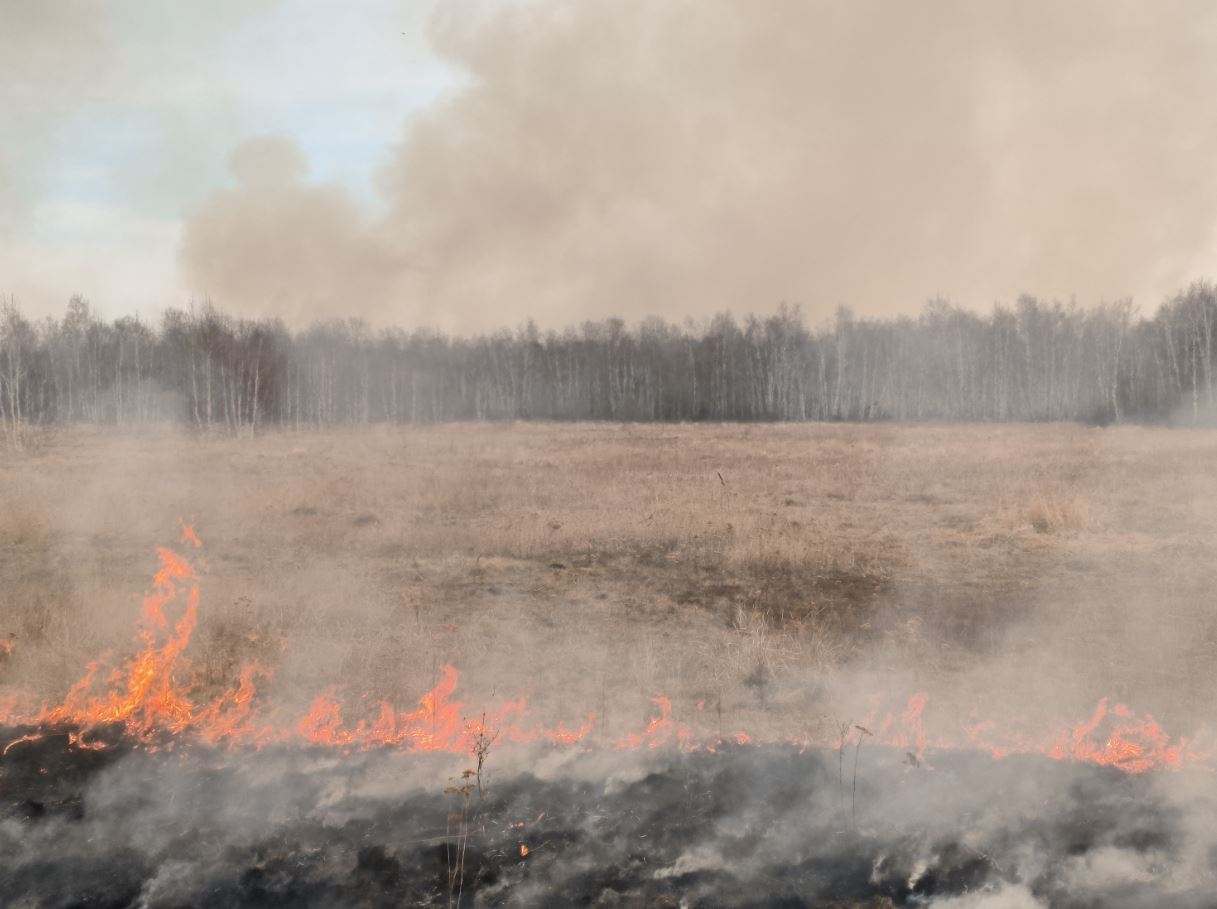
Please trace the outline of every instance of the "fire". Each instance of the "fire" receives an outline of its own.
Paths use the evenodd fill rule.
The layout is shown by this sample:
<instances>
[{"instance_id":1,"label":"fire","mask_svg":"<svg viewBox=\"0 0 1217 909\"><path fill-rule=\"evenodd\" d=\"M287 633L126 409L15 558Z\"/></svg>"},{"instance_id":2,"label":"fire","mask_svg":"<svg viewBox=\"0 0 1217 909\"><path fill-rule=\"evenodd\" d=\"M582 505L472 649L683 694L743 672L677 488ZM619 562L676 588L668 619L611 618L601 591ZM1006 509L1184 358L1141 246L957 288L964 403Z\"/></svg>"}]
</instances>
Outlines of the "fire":
<instances>
[{"instance_id":1,"label":"fire","mask_svg":"<svg viewBox=\"0 0 1217 909\"><path fill-rule=\"evenodd\" d=\"M89 730L120 723L129 737L156 745L167 735L197 730L206 741L214 742L240 737L256 737L250 718L250 707L255 691L253 678L262 671L254 665L243 669L238 687L205 704L195 704L188 680L192 674L189 661L184 654L197 624L200 593L197 575L183 556L163 546L157 550L160 567L154 575L150 592L143 598L137 653L124 664L104 672L100 660L87 665L84 675L69 690L62 703L27 716L10 711L0 719L9 724L76 727L70 741L78 748L101 748L104 744L86 741ZM192 528L183 524L183 540L197 546L202 545Z\"/></svg>"},{"instance_id":2,"label":"fire","mask_svg":"<svg viewBox=\"0 0 1217 909\"><path fill-rule=\"evenodd\" d=\"M568 730L561 724L552 729L526 727L517 722L527 712L524 698L479 714L475 721L466 722L464 704L452 699L458 683L457 669L444 665L438 683L420 698L415 709L400 712L389 702L381 701L376 718L360 720L353 728L344 722L342 705L330 693L318 696L295 730L300 738L312 744L360 749L392 746L414 751L444 751L458 753L473 753L480 739L486 738L516 743L547 741L555 744L572 745L586 737L594 727L594 716L590 715L580 729Z\"/></svg>"},{"instance_id":3,"label":"fire","mask_svg":"<svg viewBox=\"0 0 1217 909\"><path fill-rule=\"evenodd\" d=\"M14 748L24 743L38 741L44 737L36 733L26 734L8 743L0 753L0 755L6 755Z\"/></svg>"},{"instance_id":4,"label":"fire","mask_svg":"<svg viewBox=\"0 0 1217 909\"><path fill-rule=\"evenodd\" d=\"M183 545L187 543L197 549L201 549L203 544L191 526L182 521L181 524L183 533L182 538Z\"/></svg>"},{"instance_id":5,"label":"fire","mask_svg":"<svg viewBox=\"0 0 1217 909\"><path fill-rule=\"evenodd\" d=\"M880 744L902 749L920 757L928 751L967 748L989 752L996 760L1018 754L1038 754L1057 760L1112 766L1135 774L1157 768L1176 769L1207 764L1213 752L1193 739L1170 736L1149 713L1138 717L1128 705L1117 704L1110 708L1106 699L1101 700L1088 719L1047 735L1001 734L997 722L988 720L973 724L961 741L950 738L931 739L926 732L923 717L929 697L923 692L912 696L899 716L889 713L879 720Z\"/></svg>"},{"instance_id":6,"label":"fire","mask_svg":"<svg viewBox=\"0 0 1217 909\"><path fill-rule=\"evenodd\" d=\"M1054 742L1049 754L1055 758L1111 765L1136 772L1159 766L1175 768L1182 766L1186 757L1195 753L1185 738L1175 741L1163 730L1150 714L1137 719L1126 705L1118 704L1109 711L1105 698L1097 706L1092 718L1074 728L1069 736L1063 736ZM1094 742L1093 735L1109 715L1115 718L1113 726L1102 739Z\"/></svg>"},{"instance_id":7,"label":"fire","mask_svg":"<svg viewBox=\"0 0 1217 909\"><path fill-rule=\"evenodd\" d=\"M402 711L383 701L375 714L348 726L343 707L332 694L319 694L304 717L284 729L259 720L255 708L258 681L270 677L270 671L257 663L242 667L237 685L209 701L199 702L192 687L193 672L185 652L197 625L200 596L198 577L185 556L163 546L157 550L159 565L142 605L136 652L125 664L108 669L99 661L88 664L82 677L69 690L62 703L30 713L19 713L11 703L0 709L0 724L40 727L71 727L70 743L79 748L101 748L105 744L88 739L91 730L119 723L129 737L155 749L176 735L191 733L210 745L261 745L294 740L316 745L354 749L401 747L409 750L472 753L481 736L515 743L544 741L559 745L575 745L594 729L594 715L573 731L560 724L552 729L527 727L518 722L527 710L523 698L482 713L476 722L466 723L464 705L454 698L459 676L454 667L443 666L437 684L420 698L414 709ZM193 528L183 523L182 543L201 549L202 543ZM7 744L6 749L41 737L35 732Z\"/></svg>"},{"instance_id":8,"label":"fire","mask_svg":"<svg viewBox=\"0 0 1217 909\"><path fill-rule=\"evenodd\" d=\"M674 739L681 744L689 741L690 733L686 726L674 723L671 717L672 709L670 699L660 696L652 699L653 704L659 709L659 715L650 719L644 733L631 733L618 743L617 749L635 749L644 745L653 749L670 742Z\"/></svg>"},{"instance_id":9,"label":"fire","mask_svg":"<svg viewBox=\"0 0 1217 909\"><path fill-rule=\"evenodd\" d=\"M178 736L189 735L207 745L233 747L295 742L347 750L382 748L474 754L491 743L542 743L567 747L584 745L597 725L592 713L575 729L529 725L525 699L519 698L492 709L473 711L455 697L460 676L453 666L443 666L435 685L406 710L384 701L350 721L352 710L329 691L317 695L304 715L294 722L268 721L258 712L258 684L272 677L269 668L253 663L242 668L235 686L209 699L201 696L186 652L199 618L200 590L198 573L181 553L162 546L156 550L159 567L143 600L134 656L116 666L92 661L59 704L21 713L14 698L0 697L0 725L34 727L0 749L3 755L57 727L66 729L70 746L87 750L107 747L95 731L118 725L128 738L152 749L171 746ZM915 767L928 752L961 748L986 751L997 759L1016 754L1039 754L1058 760L1114 766L1129 772L1203 764L1212 756L1192 739L1171 737L1149 713L1138 717L1127 705L1101 701L1088 719L1045 736L1003 734L995 720L978 721L955 737L932 735L927 725L928 694L916 693L900 708L884 712L877 709L852 729L873 731L878 744L905 751ZM644 729L618 739L615 749L662 748L715 750L724 740L697 732L690 722L676 720L669 698L657 695ZM200 550L204 545L191 526L182 522L182 544ZM757 743L756 736L740 729L726 740L739 748ZM852 736L818 743L821 747L842 747L860 741ZM792 742L803 747L817 744L805 739Z\"/></svg>"},{"instance_id":10,"label":"fire","mask_svg":"<svg viewBox=\"0 0 1217 909\"><path fill-rule=\"evenodd\" d=\"M85 727L114 723L123 723L130 734L143 739L161 727L176 733L193 725L194 707L175 677L184 666L182 655L197 623L199 588L190 566L172 551L161 547L158 552L162 566L153 579L153 591L143 601L144 626L138 634L143 648L123 667L114 670L109 674L110 689L99 695L94 692L99 663L89 664L83 678L73 686L62 704L44 712L37 718L39 723L79 725ZM180 599L182 581L187 585L185 610L171 627L165 611Z\"/></svg>"}]
</instances>

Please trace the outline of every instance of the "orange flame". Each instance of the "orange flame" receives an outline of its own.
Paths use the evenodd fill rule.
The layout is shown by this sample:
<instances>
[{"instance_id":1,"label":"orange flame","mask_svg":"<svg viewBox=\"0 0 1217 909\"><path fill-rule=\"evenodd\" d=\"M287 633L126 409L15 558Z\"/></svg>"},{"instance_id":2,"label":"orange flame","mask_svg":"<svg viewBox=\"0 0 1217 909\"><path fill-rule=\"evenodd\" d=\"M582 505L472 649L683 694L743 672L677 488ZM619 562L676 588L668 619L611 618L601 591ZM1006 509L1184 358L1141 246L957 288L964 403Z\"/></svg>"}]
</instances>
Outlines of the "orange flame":
<instances>
[{"instance_id":1,"label":"orange flame","mask_svg":"<svg viewBox=\"0 0 1217 909\"><path fill-rule=\"evenodd\" d=\"M921 756L928 751L964 748L986 751L998 760L1016 754L1039 754L1056 760L1098 764L1136 773L1156 768L1179 768L1206 764L1212 756L1213 748L1203 748L1193 739L1170 736L1148 712L1138 718L1127 705L1118 704L1109 709L1107 699L1102 699L1088 719L1050 734L1038 737L1011 733L1002 735L996 722L990 719L973 724L959 741L949 737L930 740L924 727L923 714L928 704L928 695L919 692L911 697L899 718L889 713L879 721L880 743Z\"/></svg>"},{"instance_id":2,"label":"orange flame","mask_svg":"<svg viewBox=\"0 0 1217 909\"><path fill-rule=\"evenodd\" d=\"M525 725L526 705L523 697L486 711L469 711L454 697L459 682L456 668L444 666L434 687L419 698L413 709L399 710L387 701L350 726L343 706L331 692L317 696L304 717L287 725L260 720L256 707L259 680L270 678L270 670L254 663L242 668L236 686L202 703L193 685L194 674L185 653L198 621L199 579L189 562L174 550L158 548L159 567L143 600L135 656L106 672L100 660L91 663L60 704L29 713L18 713L15 698L0 697L0 724L40 727L66 726L72 748L103 749L106 743L90 735L99 727L118 723L129 738L154 749L187 732L208 745L260 745L293 741L344 749L398 748L471 754L489 742L528 743L574 746L586 741L597 724L593 713L576 729ZM927 752L959 748L987 751L996 759L1015 754L1039 754L1055 759L1114 766L1129 772L1203 764L1213 755L1191 739L1171 737L1149 713L1139 717L1127 706L1100 701L1090 718L1044 737L1002 733L994 720L977 721L954 737L932 737L926 726L929 695L917 692L898 710L866 717L852 736L874 728L877 743L916 755L915 767ZM682 750L715 749L724 742L718 737L696 734L688 724L674 720L671 700L659 695L651 700L656 710L642 731L629 733L614 744L617 749L674 747ZM203 545L194 529L182 522L182 543L198 549ZM0 753L44 737L36 730L7 743ZM758 741L741 729L728 739L739 747ZM822 742L823 747L845 747L846 739ZM792 742L805 748L816 743L805 739Z\"/></svg>"},{"instance_id":3,"label":"orange flame","mask_svg":"<svg viewBox=\"0 0 1217 909\"><path fill-rule=\"evenodd\" d=\"M182 544L188 543L198 549L202 548L202 542L192 527L181 520L182 534Z\"/></svg>"},{"instance_id":4,"label":"orange flame","mask_svg":"<svg viewBox=\"0 0 1217 909\"><path fill-rule=\"evenodd\" d=\"M0 714L0 721L27 725L65 725L79 728L69 738L76 747L99 748L105 745L84 741L89 730L105 725L121 724L130 737L153 744L166 734L195 730L212 743L231 737L252 735L249 714L254 692L253 677L261 670L248 666L242 673L239 687L202 706L195 706L185 679L191 675L190 666L183 654L196 627L200 595L198 580L189 563L180 554L163 547L157 550L160 567L152 579L152 590L142 599L142 627L138 633L139 650L125 665L112 669L107 676L108 687L99 692L97 683L101 662L88 663L84 676L70 688L62 703L30 715ZM184 593L185 607L171 625L168 611L182 600ZM201 546L197 536L188 525L183 525L184 539Z\"/></svg>"},{"instance_id":5,"label":"orange flame","mask_svg":"<svg viewBox=\"0 0 1217 909\"><path fill-rule=\"evenodd\" d=\"M658 696L651 699L659 709L659 715L651 718L644 733L631 733L616 744L617 749L635 749L644 745L649 748L654 749L667 744L673 744L686 749L699 747L691 743L692 733L686 725L673 722L671 717L672 711L671 701L666 697Z\"/></svg>"}]
</instances>

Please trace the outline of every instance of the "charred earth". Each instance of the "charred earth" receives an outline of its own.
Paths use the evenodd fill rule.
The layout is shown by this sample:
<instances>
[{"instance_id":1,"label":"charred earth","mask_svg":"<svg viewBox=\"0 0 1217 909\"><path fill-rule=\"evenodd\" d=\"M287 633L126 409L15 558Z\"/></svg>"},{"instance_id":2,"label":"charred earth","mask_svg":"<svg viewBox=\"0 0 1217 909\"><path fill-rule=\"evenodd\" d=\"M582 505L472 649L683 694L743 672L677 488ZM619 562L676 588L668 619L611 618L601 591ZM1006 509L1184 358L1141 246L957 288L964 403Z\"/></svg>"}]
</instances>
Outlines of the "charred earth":
<instances>
[{"instance_id":1,"label":"charred earth","mask_svg":"<svg viewBox=\"0 0 1217 909\"><path fill-rule=\"evenodd\" d=\"M492 755L480 778L453 756L385 750L347 753L293 746L225 751L178 742L159 752L127 741L118 729L90 733L89 748L75 743L72 729L3 728L0 741L11 743L0 763L0 905L19 907L293 907L507 906L1074 907L1213 906L1216 815L1204 772L1128 772L1028 755L1000 760L970 751L936 752L922 762L878 745L860 752L854 793L853 753L774 746L737 746L708 750L581 751L540 748L497 768Z\"/></svg>"}]
</instances>

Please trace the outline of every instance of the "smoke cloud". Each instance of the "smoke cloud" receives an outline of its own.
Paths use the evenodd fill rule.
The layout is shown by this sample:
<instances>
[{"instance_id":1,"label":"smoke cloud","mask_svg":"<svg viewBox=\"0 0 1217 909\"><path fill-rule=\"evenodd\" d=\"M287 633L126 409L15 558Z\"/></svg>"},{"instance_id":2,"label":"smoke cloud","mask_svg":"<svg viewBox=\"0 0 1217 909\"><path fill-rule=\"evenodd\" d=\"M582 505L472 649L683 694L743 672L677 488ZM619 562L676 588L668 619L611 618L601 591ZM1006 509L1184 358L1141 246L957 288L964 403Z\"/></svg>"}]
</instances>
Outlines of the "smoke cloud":
<instances>
[{"instance_id":1,"label":"smoke cloud","mask_svg":"<svg viewBox=\"0 0 1217 909\"><path fill-rule=\"evenodd\" d=\"M212 196L190 224L183 238L183 256L199 274L207 274L205 288L219 300L240 299L243 304L297 323L344 312L345 302L383 299L393 274L403 268L399 256L371 227L350 192L339 185L308 185L304 180L308 166L296 144L284 137L263 137L244 142L233 153L229 162L238 187Z\"/></svg>"},{"instance_id":2,"label":"smoke cloud","mask_svg":"<svg viewBox=\"0 0 1217 909\"><path fill-rule=\"evenodd\" d=\"M688 755L568 756L530 773L496 764L485 793L464 798L446 779L460 772L461 764L385 753L332 756L274 749L233 759L213 754L66 753L52 740L17 745L0 788L0 840L10 858L0 870L0 890L18 905L249 906L444 906L458 888L465 904L502 906L611 905L786 906L927 906L933 909L1022 909L1212 905L1213 806L1203 779L1123 780L1117 771L959 756L934 768L911 768L878 749L862 753L857 800L845 794L833 755L759 749Z\"/></svg>"},{"instance_id":3,"label":"smoke cloud","mask_svg":"<svg viewBox=\"0 0 1217 909\"><path fill-rule=\"evenodd\" d=\"M549 326L609 315L701 316L726 307L765 308L785 299L824 313L841 302L878 315L913 311L934 294L981 307L1024 290L1091 301L1133 295L1152 300L1194 276L1212 248L1217 186L1209 155L1217 135L1210 99L1217 81L1216 10L1198 2L980 5L945 0L911 6L778 1L763 4L626 1L557 6L538 3L456 3L439 9L430 26L434 49L466 76L465 86L411 120L380 175L381 210L362 212L337 187L247 180L213 197L186 223L181 261L189 285L227 305L294 317L353 312L380 321L424 321L448 327L509 324L530 316Z\"/></svg>"}]
</instances>

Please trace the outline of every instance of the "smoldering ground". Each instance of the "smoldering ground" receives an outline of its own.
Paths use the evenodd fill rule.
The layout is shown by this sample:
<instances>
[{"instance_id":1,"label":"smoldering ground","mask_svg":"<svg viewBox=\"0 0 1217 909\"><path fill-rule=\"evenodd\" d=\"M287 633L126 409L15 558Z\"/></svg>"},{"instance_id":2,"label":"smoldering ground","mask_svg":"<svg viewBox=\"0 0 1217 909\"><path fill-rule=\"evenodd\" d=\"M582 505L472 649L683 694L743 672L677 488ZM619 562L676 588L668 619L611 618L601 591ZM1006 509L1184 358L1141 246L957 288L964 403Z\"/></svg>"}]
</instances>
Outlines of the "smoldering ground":
<instances>
[{"instance_id":1,"label":"smoldering ground","mask_svg":"<svg viewBox=\"0 0 1217 909\"><path fill-rule=\"evenodd\" d=\"M997 761L971 752L941 754L916 767L899 750L863 747L853 794L852 746L843 770L836 752L730 746L715 753L546 753L488 762L481 795L460 759L388 752L341 754L295 749L240 753L185 748L172 753L69 749L60 735L10 748L0 765L0 841L7 859L0 871L0 890L6 906L424 906L461 905L792 906L1082 907L1213 906L1217 811L1206 778L1184 774L1129 775L1120 771L1032 758Z\"/></svg>"}]
</instances>

